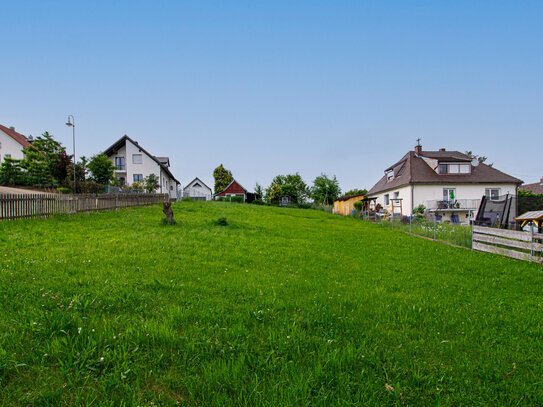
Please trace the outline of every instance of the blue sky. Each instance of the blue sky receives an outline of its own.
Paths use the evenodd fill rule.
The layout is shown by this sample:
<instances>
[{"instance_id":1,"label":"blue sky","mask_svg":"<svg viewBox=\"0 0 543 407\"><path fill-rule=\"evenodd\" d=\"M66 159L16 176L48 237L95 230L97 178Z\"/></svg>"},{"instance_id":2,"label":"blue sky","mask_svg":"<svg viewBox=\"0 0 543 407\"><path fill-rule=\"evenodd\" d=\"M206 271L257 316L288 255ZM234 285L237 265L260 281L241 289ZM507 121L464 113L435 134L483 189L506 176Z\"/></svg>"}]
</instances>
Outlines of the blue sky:
<instances>
[{"instance_id":1,"label":"blue sky","mask_svg":"<svg viewBox=\"0 0 543 407\"><path fill-rule=\"evenodd\" d=\"M309 184L321 172L337 176L343 190L358 187L370 187L382 176L384 168L396 161L421 138L424 149L435 150L441 147L487 155L497 168L532 183L543 177L543 23L543 2L465 1L305 1L277 1L269 2L245 1L36 1L2 2L0 33L2 97L0 101L0 123L36 137L47 129L71 151L71 130L64 125L68 113L76 117L78 154L89 156L106 148L125 133L157 155L170 155L173 173L185 184L197 176L212 184L212 170L222 162L246 188L253 189L256 181L265 186L279 173L299 172Z\"/></svg>"}]
</instances>

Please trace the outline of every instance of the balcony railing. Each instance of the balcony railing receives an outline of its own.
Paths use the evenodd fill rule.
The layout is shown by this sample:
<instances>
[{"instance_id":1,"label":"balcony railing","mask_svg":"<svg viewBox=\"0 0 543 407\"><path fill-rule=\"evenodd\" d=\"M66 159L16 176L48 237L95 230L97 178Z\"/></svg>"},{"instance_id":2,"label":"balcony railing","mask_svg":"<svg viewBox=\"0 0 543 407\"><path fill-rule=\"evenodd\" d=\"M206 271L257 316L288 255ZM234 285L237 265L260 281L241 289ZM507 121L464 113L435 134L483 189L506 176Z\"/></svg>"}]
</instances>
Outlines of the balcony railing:
<instances>
[{"instance_id":1,"label":"balcony railing","mask_svg":"<svg viewBox=\"0 0 543 407\"><path fill-rule=\"evenodd\" d=\"M451 200L429 200L424 203L427 210L438 210L436 209L444 210L448 209L455 210L477 210L480 203L480 199L455 199Z\"/></svg>"}]
</instances>

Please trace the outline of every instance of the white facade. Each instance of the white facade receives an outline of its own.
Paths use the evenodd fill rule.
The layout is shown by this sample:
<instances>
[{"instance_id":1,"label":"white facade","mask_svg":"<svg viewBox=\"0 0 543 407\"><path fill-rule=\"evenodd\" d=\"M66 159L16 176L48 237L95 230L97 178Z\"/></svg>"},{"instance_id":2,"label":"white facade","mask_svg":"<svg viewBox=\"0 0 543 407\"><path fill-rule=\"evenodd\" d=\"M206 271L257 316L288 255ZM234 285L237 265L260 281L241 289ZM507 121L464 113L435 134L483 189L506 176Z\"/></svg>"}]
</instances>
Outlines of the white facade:
<instances>
[{"instance_id":1,"label":"white facade","mask_svg":"<svg viewBox=\"0 0 543 407\"><path fill-rule=\"evenodd\" d=\"M0 129L0 163L3 162L6 157L9 157L13 159L23 159L24 157L23 151L22 151L24 147L10 136Z\"/></svg>"},{"instance_id":2,"label":"white facade","mask_svg":"<svg viewBox=\"0 0 543 407\"><path fill-rule=\"evenodd\" d=\"M155 193L168 193L171 199L177 199L178 195L177 188L178 182L164 170L162 166L140 146L126 137L124 140L124 145L118 147L115 152L107 154L109 158L115 166L115 176L121 185L129 186L138 181L142 181L151 174L155 174L160 184Z\"/></svg>"},{"instance_id":3,"label":"white facade","mask_svg":"<svg viewBox=\"0 0 543 407\"><path fill-rule=\"evenodd\" d=\"M200 179L196 178L183 189L183 197L188 197L194 200L199 200L208 201L212 200L212 196L213 194L211 189L204 183Z\"/></svg>"},{"instance_id":4,"label":"white facade","mask_svg":"<svg viewBox=\"0 0 543 407\"><path fill-rule=\"evenodd\" d=\"M368 196L377 198L376 203L381 205L387 213L392 213L392 199L402 199L402 209L401 214L405 216L410 216L414 208L422 204L427 210L438 209L438 202L444 201L444 190L454 189L454 194L455 200L458 204L458 208L454 208L449 212L442 212L443 220L451 220L451 215L458 214L460 223L467 223L469 219L469 215L475 215L481 199L483 195L497 194L499 196L503 196L507 194L513 195L517 194L517 184L411 184L374 194ZM395 212L399 214L399 209L396 202Z\"/></svg>"}]
</instances>

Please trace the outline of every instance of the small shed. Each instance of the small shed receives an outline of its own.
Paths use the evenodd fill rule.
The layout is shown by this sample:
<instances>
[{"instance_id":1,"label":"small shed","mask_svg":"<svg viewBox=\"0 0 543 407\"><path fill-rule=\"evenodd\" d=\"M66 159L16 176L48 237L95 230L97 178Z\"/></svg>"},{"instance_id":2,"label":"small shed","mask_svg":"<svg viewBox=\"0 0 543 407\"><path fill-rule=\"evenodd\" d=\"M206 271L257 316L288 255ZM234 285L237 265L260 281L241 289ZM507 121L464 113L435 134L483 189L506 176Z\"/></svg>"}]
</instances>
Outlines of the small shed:
<instances>
[{"instance_id":1,"label":"small shed","mask_svg":"<svg viewBox=\"0 0 543 407\"><path fill-rule=\"evenodd\" d=\"M334 201L334 213L339 215L346 216L352 215L354 210L355 210L354 205L355 202L364 200L364 194L359 194L357 195L344 196L339 198Z\"/></svg>"},{"instance_id":2,"label":"small shed","mask_svg":"<svg viewBox=\"0 0 543 407\"><path fill-rule=\"evenodd\" d=\"M291 204L292 200L292 199L290 196L286 195L280 197L279 204L281 206L288 206Z\"/></svg>"}]
</instances>

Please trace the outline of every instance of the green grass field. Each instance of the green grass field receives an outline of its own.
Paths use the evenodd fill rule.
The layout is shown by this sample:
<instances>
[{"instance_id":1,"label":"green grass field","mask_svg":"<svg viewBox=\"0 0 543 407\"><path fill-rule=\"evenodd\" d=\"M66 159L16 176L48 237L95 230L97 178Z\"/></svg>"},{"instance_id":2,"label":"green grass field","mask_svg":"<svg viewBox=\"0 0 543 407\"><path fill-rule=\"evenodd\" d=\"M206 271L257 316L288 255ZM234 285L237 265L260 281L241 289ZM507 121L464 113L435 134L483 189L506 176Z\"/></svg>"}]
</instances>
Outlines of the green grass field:
<instances>
[{"instance_id":1,"label":"green grass field","mask_svg":"<svg viewBox=\"0 0 543 407\"><path fill-rule=\"evenodd\" d=\"M288 405L543 405L543 267L536 265L444 245L350 218L312 210L285 209L226 203L181 202L174 205L177 226L163 226L160 206L43 220L2 222L0 228L0 406L247 405L283 406ZM214 225L217 218L226 216L229 226Z\"/></svg>"}]
</instances>

